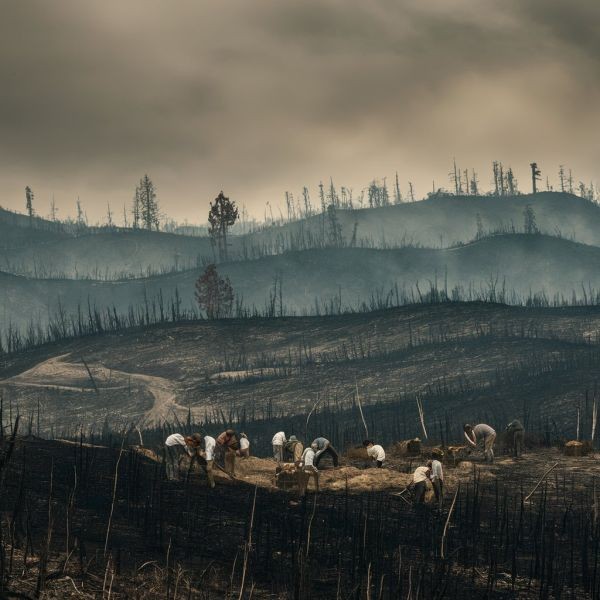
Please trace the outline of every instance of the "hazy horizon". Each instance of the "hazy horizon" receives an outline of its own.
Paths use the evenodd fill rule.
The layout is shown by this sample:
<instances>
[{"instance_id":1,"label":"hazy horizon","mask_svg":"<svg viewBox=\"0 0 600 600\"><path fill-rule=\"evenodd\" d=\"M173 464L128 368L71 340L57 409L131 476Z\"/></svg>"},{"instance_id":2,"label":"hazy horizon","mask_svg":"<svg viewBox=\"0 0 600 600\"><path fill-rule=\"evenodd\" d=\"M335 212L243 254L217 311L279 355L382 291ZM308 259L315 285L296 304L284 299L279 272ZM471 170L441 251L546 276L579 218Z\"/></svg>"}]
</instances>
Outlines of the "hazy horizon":
<instances>
[{"instance_id":1,"label":"hazy horizon","mask_svg":"<svg viewBox=\"0 0 600 600\"><path fill-rule=\"evenodd\" d=\"M600 15L600 6L588 0L573 5L559 0L496 3L467 0L378 2L322 1L200 3L182 0L167 5L156 1L47 3L37 0L6 6L0 29L0 72L6 85L0 100L0 206L24 211L26 184L35 190L37 214L47 215L53 194L60 219L73 214L79 196L91 221L104 220L108 201L119 223L124 202L129 207L137 181L146 172L155 180L162 211L176 220L204 224L209 203L221 189L259 219L267 202L284 207L284 191L299 194L305 184L315 197L319 180L352 188L356 198L372 179L393 178L397 170L404 195L411 180L419 199L435 186L450 188L448 176L454 156L460 168L476 168L483 189L491 188L491 162L496 159L513 168L522 191L530 191L529 162L539 162L544 190L546 175L556 187L559 164L572 168L576 183L595 181L600 149L596 141L599 44L593 25Z\"/></svg>"}]
</instances>

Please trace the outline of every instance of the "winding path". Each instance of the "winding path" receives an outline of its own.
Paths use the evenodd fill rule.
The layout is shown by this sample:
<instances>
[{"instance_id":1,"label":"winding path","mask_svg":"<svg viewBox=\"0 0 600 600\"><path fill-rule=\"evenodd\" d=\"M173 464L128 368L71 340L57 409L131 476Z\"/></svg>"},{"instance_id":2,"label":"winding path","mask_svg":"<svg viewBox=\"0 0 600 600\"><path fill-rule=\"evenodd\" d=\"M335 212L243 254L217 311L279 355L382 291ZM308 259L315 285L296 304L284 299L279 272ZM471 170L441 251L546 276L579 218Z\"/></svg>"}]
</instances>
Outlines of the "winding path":
<instances>
[{"instance_id":1,"label":"winding path","mask_svg":"<svg viewBox=\"0 0 600 600\"><path fill-rule=\"evenodd\" d=\"M101 392L126 388L135 383L146 389L154 399L153 406L139 419L138 427L156 425L172 420L174 416L181 420L187 415L188 409L177 403L177 386L173 381L161 377L106 368L99 363L89 363L89 367L94 379L94 383ZM69 363L70 354L65 354L48 359L17 375L0 381L0 388L4 385L68 390L80 393L95 393L85 366L79 361Z\"/></svg>"}]
</instances>

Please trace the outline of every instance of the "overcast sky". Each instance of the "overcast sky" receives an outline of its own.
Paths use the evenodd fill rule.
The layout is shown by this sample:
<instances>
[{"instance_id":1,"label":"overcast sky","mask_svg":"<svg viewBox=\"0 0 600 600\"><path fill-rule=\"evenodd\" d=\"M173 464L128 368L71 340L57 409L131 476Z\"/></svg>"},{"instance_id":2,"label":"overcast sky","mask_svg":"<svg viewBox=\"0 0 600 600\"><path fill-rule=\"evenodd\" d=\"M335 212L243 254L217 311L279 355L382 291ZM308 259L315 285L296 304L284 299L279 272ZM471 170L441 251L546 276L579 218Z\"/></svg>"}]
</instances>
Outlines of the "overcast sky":
<instances>
[{"instance_id":1,"label":"overcast sky","mask_svg":"<svg viewBox=\"0 0 600 600\"><path fill-rule=\"evenodd\" d=\"M560 162L572 166L576 179L596 180L599 157L600 1L591 0L147 0L3 0L0 24L0 205L23 210L25 185L33 186L39 213L46 214L53 193L61 216L72 214L78 195L92 220L104 217L108 200L116 213L130 202L137 180L147 171L156 183L163 211L175 219L205 222L208 203L221 190L260 217L266 202L281 203L285 189L298 194L304 184L314 189L321 179L352 187L356 196L372 179L399 174L404 192L410 179L421 197L435 184L446 186L453 156L462 167L477 168L482 184L489 185L494 158L514 167L523 188L529 191L528 164L534 159L554 181Z\"/></svg>"}]
</instances>

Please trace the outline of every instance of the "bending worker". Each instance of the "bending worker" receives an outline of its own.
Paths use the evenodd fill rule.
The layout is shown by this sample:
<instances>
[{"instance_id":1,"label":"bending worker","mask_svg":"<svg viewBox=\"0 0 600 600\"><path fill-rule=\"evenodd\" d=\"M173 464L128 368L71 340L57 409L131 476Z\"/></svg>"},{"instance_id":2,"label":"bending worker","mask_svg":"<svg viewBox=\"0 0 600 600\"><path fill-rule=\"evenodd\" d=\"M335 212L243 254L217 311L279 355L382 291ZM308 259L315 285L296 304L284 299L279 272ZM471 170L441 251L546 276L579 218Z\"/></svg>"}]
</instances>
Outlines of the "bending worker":
<instances>
[{"instance_id":1,"label":"bending worker","mask_svg":"<svg viewBox=\"0 0 600 600\"><path fill-rule=\"evenodd\" d=\"M304 448L303 444L295 435L291 435L290 437L284 445L284 459L295 463L301 460L303 454Z\"/></svg>"},{"instance_id":2,"label":"bending worker","mask_svg":"<svg viewBox=\"0 0 600 600\"><path fill-rule=\"evenodd\" d=\"M319 437L314 440L311 445L316 454L315 463L315 467L318 468L320 461L324 454L329 454L332 458L334 467L337 467L339 463L339 455L335 449L327 439L323 437Z\"/></svg>"},{"instance_id":3,"label":"bending worker","mask_svg":"<svg viewBox=\"0 0 600 600\"><path fill-rule=\"evenodd\" d=\"M486 424L481 423L473 427L467 423L464 427L464 434L467 442L475 449L481 440L482 444L486 461L493 462L494 460L494 454L493 449L496 436L496 432L493 428Z\"/></svg>"},{"instance_id":4,"label":"bending worker","mask_svg":"<svg viewBox=\"0 0 600 600\"><path fill-rule=\"evenodd\" d=\"M205 435L201 439L198 449L194 458L198 462L205 473L207 478L207 483L211 488L215 487L213 472L214 458L216 446L216 441L213 437Z\"/></svg>"},{"instance_id":5,"label":"bending worker","mask_svg":"<svg viewBox=\"0 0 600 600\"><path fill-rule=\"evenodd\" d=\"M283 449L286 442L286 437L284 432L280 431L275 434L272 439L273 454L275 461L279 464L283 462Z\"/></svg>"},{"instance_id":6,"label":"bending worker","mask_svg":"<svg viewBox=\"0 0 600 600\"><path fill-rule=\"evenodd\" d=\"M245 433L240 433L239 445L239 449L236 454L241 457L248 458L250 455L250 443L248 438Z\"/></svg>"},{"instance_id":7,"label":"bending worker","mask_svg":"<svg viewBox=\"0 0 600 600\"><path fill-rule=\"evenodd\" d=\"M311 475L314 479L317 493L319 490L319 473L315 463L316 454L314 449L311 445L304 450L300 460L295 464L299 465L303 472L308 474L305 480L305 484L303 487L302 494L303 496L306 491L310 477Z\"/></svg>"},{"instance_id":8,"label":"bending worker","mask_svg":"<svg viewBox=\"0 0 600 600\"><path fill-rule=\"evenodd\" d=\"M236 452L239 447L239 443L236 431L232 429L228 429L223 432L217 437L216 442L224 458L224 469L231 477L235 477L235 468Z\"/></svg>"},{"instance_id":9,"label":"bending worker","mask_svg":"<svg viewBox=\"0 0 600 600\"><path fill-rule=\"evenodd\" d=\"M199 445L201 437L198 433L185 437L179 433L175 433L166 437L165 444L165 466L167 479L171 481L177 481L179 478L179 472L181 459L185 453L191 457L194 453L195 448Z\"/></svg>"},{"instance_id":10,"label":"bending worker","mask_svg":"<svg viewBox=\"0 0 600 600\"><path fill-rule=\"evenodd\" d=\"M385 451L381 445L376 445L370 440L364 440L363 445L366 449L368 456L374 461L377 468L382 468L383 464L385 460Z\"/></svg>"},{"instance_id":11,"label":"bending worker","mask_svg":"<svg viewBox=\"0 0 600 600\"><path fill-rule=\"evenodd\" d=\"M412 489L414 496L414 505L422 505L424 502L427 486L427 482L430 477L430 469L426 466L418 466L413 473Z\"/></svg>"}]
</instances>

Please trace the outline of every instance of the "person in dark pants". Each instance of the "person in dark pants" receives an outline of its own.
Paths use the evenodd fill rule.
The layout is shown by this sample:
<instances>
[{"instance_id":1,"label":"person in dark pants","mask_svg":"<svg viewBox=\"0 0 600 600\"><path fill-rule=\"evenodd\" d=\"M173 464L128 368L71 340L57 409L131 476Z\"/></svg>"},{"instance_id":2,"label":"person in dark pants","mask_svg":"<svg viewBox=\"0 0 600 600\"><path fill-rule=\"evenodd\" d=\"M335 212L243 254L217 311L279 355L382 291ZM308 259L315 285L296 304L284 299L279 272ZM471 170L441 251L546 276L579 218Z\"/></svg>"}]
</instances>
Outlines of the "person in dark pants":
<instances>
[{"instance_id":1,"label":"person in dark pants","mask_svg":"<svg viewBox=\"0 0 600 600\"><path fill-rule=\"evenodd\" d=\"M414 471L413 475L412 490L414 498L414 505L421 505L424 503L424 499L427 487L427 482L430 477L430 469L426 466L420 466Z\"/></svg>"},{"instance_id":2,"label":"person in dark pants","mask_svg":"<svg viewBox=\"0 0 600 600\"><path fill-rule=\"evenodd\" d=\"M184 436L176 432L175 434L169 435L165 441L165 466L167 479L171 481L175 481L179 480L179 472L181 460L185 454L191 456L200 443L200 434L195 434L192 436Z\"/></svg>"},{"instance_id":3,"label":"person in dark pants","mask_svg":"<svg viewBox=\"0 0 600 600\"><path fill-rule=\"evenodd\" d=\"M509 439L512 443L512 453L514 458L520 458L522 454L524 445L524 428L522 424L519 420L515 419L510 423L508 424L506 429Z\"/></svg>"},{"instance_id":4,"label":"person in dark pants","mask_svg":"<svg viewBox=\"0 0 600 600\"><path fill-rule=\"evenodd\" d=\"M327 439L323 437L319 437L314 440L311 445L312 448L315 452L316 456L314 464L315 467L318 468L320 461L324 454L328 454L332 459L334 467L338 467L339 463L339 455L335 449Z\"/></svg>"},{"instance_id":5,"label":"person in dark pants","mask_svg":"<svg viewBox=\"0 0 600 600\"><path fill-rule=\"evenodd\" d=\"M370 440L364 440L363 445L366 449L368 456L374 461L377 468L382 468L385 460L385 452L382 446L374 444L374 442Z\"/></svg>"}]
</instances>

